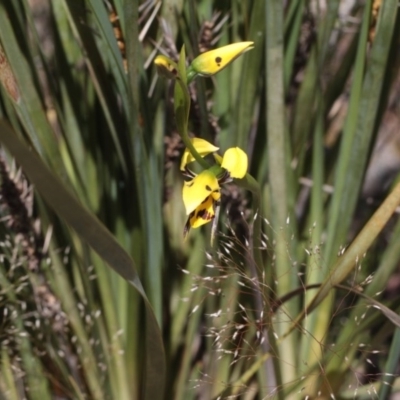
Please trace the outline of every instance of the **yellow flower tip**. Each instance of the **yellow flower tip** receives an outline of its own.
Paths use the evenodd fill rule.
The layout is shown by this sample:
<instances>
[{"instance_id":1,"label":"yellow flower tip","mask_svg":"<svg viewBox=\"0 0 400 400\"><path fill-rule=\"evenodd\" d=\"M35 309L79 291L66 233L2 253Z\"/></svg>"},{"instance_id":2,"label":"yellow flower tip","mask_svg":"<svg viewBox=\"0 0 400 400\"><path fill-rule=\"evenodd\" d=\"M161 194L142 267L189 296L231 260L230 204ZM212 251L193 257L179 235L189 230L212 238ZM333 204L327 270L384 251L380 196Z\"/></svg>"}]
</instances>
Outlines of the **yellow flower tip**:
<instances>
[{"instance_id":1,"label":"yellow flower tip","mask_svg":"<svg viewBox=\"0 0 400 400\"><path fill-rule=\"evenodd\" d=\"M191 66L196 73L200 75L206 76L210 76L215 74L220 71L232 62L238 57L245 52L251 50L254 46L254 42L250 41L244 42L239 42L227 45L201 54L192 61Z\"/></svg>"},{"instance_id":2,"label":"yellow flower tip","mask_svg":"<svg viewBox=\"0 0 400 400\"><path fill-rule=\"evenodd\" d=\"M233 147L235 148L230 148L225 152L221 163L221 167L229 171L231 177L241 179L246 175L248 167L248 159L247 155L243 150L238 147Z\"/></svg>"},{"instance_id":3,"label":"yellow flower tip","mask_svg":"<svg viewBox=\"0 0 400 400\"><path fill-rule=\"evenodd\" d=\"M205 170L198 175L192 180L184 183L183 188L182 195L187 215L189 215L198 207L209 197L216 201L221 197L218 181L215 175L209 170Z\"/></svg>"},{"instance_id":4,"label":"yellow flower tip","mask_svg":"<svg viewBox=\"0 0 400 400\"><path fill-rule=\"evenodd\" d=\"M169 58L163 55L158 55L154 60L154 64L156 65L158 74L165 77L169 79L173 79L177 77L178 73L178 68L176 63Z\"/></svg>"},{"instance_id":5,"label":"yellow flower tip","mask_svg":"<svg viewBox=\"0 0 400 400\"><path fill-rule=\"evenodd\" d=\"M201 157L204 157L209 154L218 150L219 148L213 145L207 141L203 139L199 138L192 138L191 141L194 147ZM187 164L194 161L195 159L188 148L186 148L182 157L180 168L181 171L184 171Z\"/></svg>"}]
</instances>

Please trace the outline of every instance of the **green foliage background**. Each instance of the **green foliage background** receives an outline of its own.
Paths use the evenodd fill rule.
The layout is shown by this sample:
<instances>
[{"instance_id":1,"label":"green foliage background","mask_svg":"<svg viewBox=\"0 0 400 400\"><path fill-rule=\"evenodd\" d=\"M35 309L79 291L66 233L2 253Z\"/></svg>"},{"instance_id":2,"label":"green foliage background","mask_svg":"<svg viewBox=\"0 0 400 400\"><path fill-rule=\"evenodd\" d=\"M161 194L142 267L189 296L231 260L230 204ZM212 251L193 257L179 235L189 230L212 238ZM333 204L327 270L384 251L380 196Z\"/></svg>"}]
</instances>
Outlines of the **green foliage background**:
<instances>
[{"instance_id":1,"label":"green foliage background","mask_svg":"<svg viewBox=\"0 0 400 400\"><path fill-rule=\"evenodd\" d=\"M398 168L379 169L373 149L385 132L392 150L399 148L398 76L400 19L398 1L341 1L269 0L235 1L203 0L126 1L74 0L4 0L0 2L0 107L1 177L0 340L1 346L0 399L211 399L236 397L245 399L360 398L386 398L400 389L397 377L400 350L398 297L389 295L388 282L395 282L400 255L398 218L391 218L400 202L400 187L393 178L386 186L385 176ZM250 194L234 185L224 190L218 241L214 247L209 246L210 228L194 230L185 243L181 235L186 218L181 197L182 180L178 161L183 149L174 124L172 83L157 78L153 58L162 51L174 59L183 43L190 61L199 53L199 38L204 50L243 40L253 40L256 47L211 79L197 79L191 87L190 131L219 145L222 150L235 145L248 151L251 173L262 188L261 208ZM253 225L262 222L262 237L253 237ZM253 257L254 246L261 249L262 260Z\"/></svg>"}]
</instances>

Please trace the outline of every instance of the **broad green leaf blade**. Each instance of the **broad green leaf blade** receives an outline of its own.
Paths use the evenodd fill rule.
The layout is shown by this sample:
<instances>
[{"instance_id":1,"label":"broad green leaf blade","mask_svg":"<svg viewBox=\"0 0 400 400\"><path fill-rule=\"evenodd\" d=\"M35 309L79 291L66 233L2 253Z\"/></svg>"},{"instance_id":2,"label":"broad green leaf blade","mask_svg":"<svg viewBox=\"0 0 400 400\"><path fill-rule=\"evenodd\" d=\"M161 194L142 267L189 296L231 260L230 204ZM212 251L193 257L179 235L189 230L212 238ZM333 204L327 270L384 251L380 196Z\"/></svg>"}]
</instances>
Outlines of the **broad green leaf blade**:
<instances>
[{"instance_id":1,"label":"broad green leaf blade","mask_svg":"<svg viewBox=\"0 0 400 400\"><path fill-rule=\"evenodd\" d=\"M285 115L284 82L284 60L283 37L284 33L283 12L283 3L278 0L272 0L266 4L266 55L265 59L266 73L266 129L268 146L265 150L268 160L268 167L269 193L271 205L269 212L272 217L271 222L274 233L276 259L275 264L275 274L281 278L275 283L278 296L290 291L296 287L297 283L296 267L291 262L291 250L288 246L290 235L287 221L291 202L290 183L290 171L289 167L290 153L287 137L287 129ZM295 343L295 335L288 336L279 348L278 358L284 359L288 364L281 378L283 382L277 381L278 387L295 379L297 359L297 351ZM284 314L277 315L275 327L279 336L286 331L288 325L283 321L296 317L298 310L298 302L291 301L287 306Z\"/></svg>"},{"instance_id":2,"label":"broad green leaf blade","mask_svg":"<svg viewBox=\"0 0 400 400\"><path fill-rule=\"evenodd\" d=\"M314 132L312 169L313 185L311 195L311 202L309 218L309 228L311 232L311 238L310 249L318 249L323 232L324 208L323 210L324 198L323 190L324 174L323 119L321 107L319 107L319 114L315 125ZM306 279L307 285L314 284L323 281L325 274L322 268L316 268L320 263L320 256L317 251L312 253L308 260L306 272ZM314 335L303 335L301 339L301 353L302 359L311 360L316 357L316 354L320 354L319 349L311 351L311 348L318 344L314 339ZM317 324L325 326L331 317L329 313L319 312L311 315L304 322L304 328L308 331L314 331ZM304 297L304 304L307 305L313 297L314 291L307 291Z\"/></svg>"},{"instance_id":3,"label":"broad green leaf blade","mask_svg":"<svg viewBox=\"0 0 400 400\"><path fill-rule=\"evenodd\" d=\"M144 368L143 399L162 399L164 388L165 366L164 352L160 330L139 278L132 260L100 221L83 207L79 202L50 171L33 151L16 136L4 121L0 120L0 141L5 145L21 166L23 170L40 194L59 216L75 230L81 238L87 242L101 257L112 268L132 285L141 295L145 303L145 310L148 340L152 345L147 347L148 351L145 355L146 362ZM159 382L155 386L154 382Z\"/></svg>"}]
</instances>

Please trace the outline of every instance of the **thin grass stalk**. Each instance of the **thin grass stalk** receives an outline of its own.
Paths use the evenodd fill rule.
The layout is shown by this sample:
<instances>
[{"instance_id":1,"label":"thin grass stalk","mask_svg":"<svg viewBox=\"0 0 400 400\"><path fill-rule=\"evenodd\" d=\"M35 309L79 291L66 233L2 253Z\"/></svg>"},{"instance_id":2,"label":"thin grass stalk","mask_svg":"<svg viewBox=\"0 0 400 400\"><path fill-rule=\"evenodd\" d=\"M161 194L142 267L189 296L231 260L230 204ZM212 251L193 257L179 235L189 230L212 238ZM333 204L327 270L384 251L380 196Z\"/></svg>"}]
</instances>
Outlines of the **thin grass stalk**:
<instances>
[{"instance_id":1,"label":"thin grass stalk","mask_svg":"<svg viewBox=\"0 0 400 400\"><path fill-rule=\"evenodd\" d=\"M3 400L17 400L21 399L22 395L18 390L17 380L14 375L15 368L12 364L7 349L1 349L1 381L0 385L1 389L0 392Z\"/></svg>"},{"instance_id":2,"label":"thin grass stalk","mask_svg":"<svg viewBox=\"0 0 400 400\"><path fill-rule=\"evenodd\" d=\"M266 86L266 104L267 124L266 128L268 145L268 157L269 185L271 204L271 221L276 242L275 249L275 274L277 281L277 294L280 296L292 290L296 284L297 276L296 270L292 267L288 250L289 236L287 220L289 216L289 202L287 147L285 143L286 135L285 119L283 61L283 3L275 0L268 2L266 9L266 57L265 61L267 77ZM283 383L292 381L295 377L295 367L297 363L297 351L294 341L294 336L291 336L282 344L279 355L286 365L283 377ZM285 308L289 319L294 318L298 311L298 305L294 302L290 302ZM285 331L285 324L280 321L276 325L278 335Z\"/></svg>"},{"instance_id":3,"label":"thin grass stalk","mask_svg":"<svg viewBox=\"0 0 400 400\"><path fill-rule=\"evenodd\" d=\"M198 328L200 323L201 315L204 309L204 302L201 302L203 295L202 290L198 290L192 298L194 306L192 312L195 308L195 312L190 315L190 319L185 333L184 340L185 344L181 358L180 356L179 371L175 382L174 395L173 399L180 400L185 400L190 387L190 380L189 378L192 372L190 366L192 359L192 350L190 345L195 339Z\"/></svg>"},{"instance_id":4,"label":"thin grass stalk","mask_svg":"<svg viewBox=\"0 0 400 400\"><path fill-rule=\"evenodd\" d=\"M328 230L328 236L332 238L327 244L324 254L326 260L332 261L347 231L356 202L364 170L372 136L377 124L376 117L378 112L381 90L385 76L389 47L392 37L397 8L397 3L393 1L384 2L381 12L380 19L375 39L370 52L365 74L362 66L365 62L365 50L367 38L368 24L363 24L362 33L359 44L361 55L355 66L359 66L354 75L355 84L360 85L357 81L362 80L362 88L352 109L348 114L349 123L345 124L344 141L347 142L349 136L349 143L343 144L342 158L339 162L338 172L335 181L335 190L332 201ZM367 2L365 12L365 18L367 18L371 4ZM347 173L351 170L352 174Z\"/></svg>"},{"instance_id":5,"label":"thin grass stalk","mask_svg":"<svg viewBox=\"0 0 400 400\"><path fill-rule=\"evenodd\" d=\"M176 309L171 310L174 314L171 330L171 339L169 348L170 352L169 360L171 360L177 355L178 347L183 340L184 345L183 348L183 355L178 359L179 367L175 371L169 370L168 380L175 383L167 388L166 395L177 400L185 399L189 390L189 377L191 373L190 362L191 364L191 348L199 322L203 308L202 296L204 296L200 287L199 287L190 298L190 302L188 301L176 306ZM193 276L200 275L203 268L204 260L204 248L206 243L203 235L199 234L195 236L193 248L187 263L187 269L191 274L184 274L184 284L179 287L181 293L177 301L181 302L181 297L191 292L191 287L193 284ZM194 313L193 310L196 306L200 307Z\"/></svg>"},{"instance_id":6,"label":"thin grass stalk","mask_svg":"<svg viewBox=\"0 0 400 400\"><path fill-rule=\"evenodd\" d=\"M334 286L340 284L356 266L391 217L400 203L400 183L398 183L379 208L373 215L354 240L349 247L334 265L329 275L322 284L320 288L307 308L306 308L298 315L288 333L293 329L323 301Z\"/></svg>"},{"instance_id":7,"label":"thin grass stalk","mask_svg":"<svg viewBox=\"0 0 400 400\"><path fill-rule=\"evenodd\" d=\"M260 186L251 175L247 174L242 180L236 180L239 186L251 191L253 196L253 208L254 212L253 231L250 239L251 247L253 251L253 258L248 264L251 276L254 281L256 286L254 291L256 312L259 316L265 309L266 323L266 328L263 333L265 340L261 348L265 354L271 352L275 356L272 358L267 357L259 372L260 385L260 389L264 395L275 393L279 396L279 391L276 392L277 388L281 386L281 372L279 362L279 350L276 341L272 317L272 314L268 311L271 309L270 298L270 293L266 293L270 286L261 286L264 269L264 263L261 250L262 246L261 240L262 236L262 217L263 213Z\"/></svg>"},{"instance_id":8,"label":"thin grass stalk","mask_svg":"<svg viewBox=\"0 0 400 400\"><path fill-rule=\"evenodd\" d=\"M354 67L353 80L351 88L349 106L346 121L344 126L339 158L335 178L335 188L329 212L328 228L330 240L327 243L324 252L324 257L327 261L323 267L326 273L329 266L329 262L333 259L338 250L338 246L343 239L350 223L352 214L347 211L349 207L349 201L343 201L343 193L357 193L352 185L352 190L346 190L347 177L349 169L353 170L351 165L354 139L355 141L356 128L360 114L358 112L360 105L366 60L366 56L369 27L369 19L371 4L371 0L368 0L365 5L363 16L363 21L359 38L356 58ZM359 176L353 178L354 181L360 181ZM351 196L355 199L355 195Z\"/></svg>"},{"instance_id":9,"label":"thin grass stalk","mask_svg":"<svg viewBox=\"0 0 400 400\"><path fill-rule=\"evenodd\" d=\"M327 54L327 50L329 47L329 39L337 19L337 14L340 2L339 0L330 0L327 4L326 15L320 19L317 29L318 34L317 40L311 50L308 62L305 71L305 75L297 97L291 129L291 133L293 150L293 156L298 156L298 174L302 174L304 161L306 145L306 141L313 129L314 121L314 112L316 109L316 104L315 100L322 82L320 80L321 73Z\"/></svg>"},{"instance_id":10,"label":"thin grass stalk","mask_svg":"<svg viewBox=\"0 0 400 400\"><path fill-rule=\"evenodd\" d=\"M324 252L325 268L329 266L331 261L335 259L338 246L343 242L350 223L357 198L368 150L369 141L372 135L374 122L378 107L377 97L379 97L387 55L387 43L385 55L384 44L379 42L382 37L376 37L370 56L371 61L367 67L366 75L364 77L364 68L369 27L369 16L371 4L367 2L365 6L363 22L360 35L349 109L345 127L339 162L335 182L335 190L329 215L328 236L329 240ZM313 355L319 351L319 343L326 335L329 320L323 323L322 319L311 333L317 340L315 352L311 350ZM333 269L328 280L337 283L343 279L355 265L354 260L351 264L343 265L337 270ZM334 292L324 291L323 297L327 299L319 307L326 315L330 315ZM389 29L382 34L388 34L393 28L394 17L385 28ZM382 64L378 67L378 63L374 64L375 57L381 57ZM365 123L366 114L371 118L368 127ZM376 97L372 97L372 90L376 90ZM366 244L365 251L371 245ZM362 257L361 253L356 257ZM351 175L347 172L351 170Z\"/></svg>"},{"instance_id":11,"label":"thin grass stalk","mask_svg":"<svg viewBox=\"0 0 400 400\"><path fill-rule=\"evenodd\" d=\"M111 71L118 86L119 94L122 98L122 106L126 112L127 102L126 85L123 84L121 75L114 59L107 50L101 53L87 22L83 24L81 15L85 14L86 10L83 4L77 4L70 0L63 0L63 13L59 10L59 14L67 14L69 25L80 47L84 48L86 65L94 87L101 105L104 116L110 131L113 143L124 173L128 174L128 168L126 154L123 150L121 136L118 132L118 122L122 116L117 114L115 104L116 100L110 80L107 75L106 66L111 63ZM63 43L67 51L68 43ZM60 27L61 32L64 28ZM104 42L99 40L100 44Z\"/></svg>"},{"instance_id":12,"label":"thin grass stalk","mask_svg":"<svg viewBox=\"0 0 400 400\"><path fill-rule=\"evenodd\" d=\"M261 67L263 60L263 48L265 37L265 26L264 15L266 4L263 0L255 0L251 10L251 18L249 26L248 40L254 41L254 50L248 53L244 59L232 66L232 72L230 85L234 85L238 82L237 91L232 93L234 104L232 115L232 122L230 125L230 131L227 137L222 137L221 142L225 147L238 146L244 149L249 149L249 134L253 122L255 105L259 96L259 78Z\"/></svg>"},{"instance_id":13,"label":"thin grass stalk","mask_svg":"<svg viewBox=\"0 0 400 400\"><path fill-rule=\"evenodd\" d=\"M93 36L88 25L82 22L82 15L85 14L85 8L83 4L75 3L70 0L63 0L65 4L64 7L67 13L71 28L79 44L84 48L87 55L85 59L90 75L104 113L104 116L108 124L116 151L124 173L128 175L128 161L122 147L124 145L121 142L117 127L117 122L120 117L116 115L116 109L113 105L113 101L116 101L111 85L110 81L107 76L105 66ZM127 110L126 85L121 84L121 76L117 73L116 80L120 85L120 94L122 97L122 104L128 116Z\"/></svg>"},{"instance_id":14,"label":"thin grass stalk","mask_svg":"<svg viewBox=\"0 0 400 400\"><path fill-rule=\"evenodd\" d=\"M55 290L68 317L73 331L77 338L77 344L82 349L80 353L83 374L88 385L89 392L94 398L101 399L102 395L99 391L101 390L101 386L99 383L101 380L93 352L86 333L85 327L82 320L79 315L73 290L68 281L68 277L64 270L62 263L55 251L54 251L52 259L55 272L54 277L55 278L54 283Z\"/></svg>"},{"instance_id":15,"label":"thin grass stalk","mask_svg":"<svg viewBox=\"0 0 400 400\"><path fill-rule=\"evenodd\" d=\"M318 70L321 71L322 66L325 61L328 54L329 48L329 43L331 36L333 30L337 22L341 1L339 0L332 0L326 3L325 15L321 19L318 28L319 34L317 39L318 41L318 45L317 49L318 53Z\"/></svg>"},{"instance_id":16,"label":"thin grass stalk","mask_svg":"<svg viewBox=\"0 0 400 400\"><path fill-rule=\"evenodd\" d=\"M358 329L356 325L356 319L365 312L366 302L360 298L348 317L348 322L341 331L336 341L336 346L335 357L331 357L325 368L327 375L334 375L339 376L338 380L342 382L342 378L346 373L352 361L348 354L347 345L352 342L355 348L361 339L354 337L354 332ZM366 296L374 297L385 289L386 284L390 277L397 267L400 257L400 247L398 246L397 239L400 234L400 223L399 221L393 231L390 242L373 277L372 281L366 287L364 292ZM343 362L347 356L348 362Z\"/></svg>"},{"instance_id":17,"label":"thin grass stalk","mask_svg":"<svg viewBox=\"0 0 400 400\"><path fill-rule=\"evenodd\" d=\"M204 250L206 243L203 235L197 234L199 235L195 235L194 242L185 268L191 273L190 275L184 274L183 281L179 288L181 296L190 293L191 286L193 285L193 279L192 274L195 276L200 275L203 268L204 260ZM171 357L177 353L185 327L188 321L188 316L191 312L191 308L195 306L189 302L182 302L179 300L179 305L175 305L171 310L174 316L170 326L171 335L169 347ZM195 303L194 298L191 302ZM190 320L189 323L193 323Z\"/></svg>"},{"instance_id":18,"label":"thin grass stalk","mask_svg":"<svg viewBox=\"0 0 400 400\"><path fill-rule=\"evenodd\" d=\"M381 380L381 384L379 389L378 396L379 399L384 399L389 398L389 396L392 391L392 386L395 380L399 363L400 357L400 329L397 328L393 337L388 358L386 362L385 366L383 370L384 372Z\"/></svg>"},{"instance_id":19,"label":"thin grass stalk","mask_svg":"<svg viewBox=\"0 0 400 400\"><path fill-rule=\"evenodd\" d=\"M306 1L302 0L290 2L289 9L285 18L285 35L289 36L286 41L284 63L284 81L285 93L287 93L290 84L290 80L292 76L293 72L294 60L297 48L299 37L299 35L304 13L305 2ZM292 25L290 30L288 29L289 23Z\"/></svg>"},{"instance_id":20,"label":"thin grass stalk","mask_svg":"<svg viewBox=\"0 0 400 400\"><path fill-rule=\"evenodd\" d=\"M34 353L31 343L29 339L29 335L25 328L22 315L16 315L13 321L15 325L15 329L18 333L18 339L16 342L20 356L21 368L25 373L22 379L24 386L24 397L27 393L32 392L35 399L39 399L50 400L51 398L47 380L42 380L43 372L42 367L37 357ZM4 291L10 303L16 304L20 301L17 298L16 293L13 289L11 284L6 277L7 275L4 270L4 265L0 274L0 286Z\"/></svg>"},{"instance_id":21,"label":"thin grass stalk","mask_svg":"<svg viewBox=\"0 0 400 400\"><path fill-rule=\"evenodd\" d=\"M153 210L148 207L152 204L145 201L156 195L148 187L149 180L148 165L148 159L145 149L143 134L140 124L140 109L141 105L140 98L140 73L142 69L139 64L141 55L138 39L139 35L138 28L138 9L131 1L127 0L124 3L124 14L126 30L126 53L128 65L128 89L130 116L130 133L133 139L133 146L136 180L141 189L139 199L142 218L141 224L145 237L156 239L154 253L150 254L153 250L151 244L146 242L146 259L150 262L154 259L154 263L148 265L146 282L150 283L149 292L152 297L152 301L158 323L161 324L161 267L160 260L162 242L160 238L160 225L152 219ZM144 335L146 368L144 379L143 397L147 399L158 399L164 394L166 370L164 349L162 343L159 343L160 347L154 353L154 343L149 334L155 329L160 330L154 324L149 313L147 313ZM158 385L153 385L156 380Z\"/></svg>"},{"instance_id":22,"label":"thin grass stalk","mask_svg":"<svg viewBox=\"0 0 400 400\"><path fill-rule=\"evenodd\" d=\"M212 389L208 398L212 398L217 395L229 386L229 382L235 381L235 375L239 374L243 367L243 363L232 355L223 355L223 353L216 351L220 345L224 345L220 338L218 341L216 340L212 343L213 351L212 359L210 359L208 375L215 377ZM218 305L219 309L226 313L223 321L214 321L217 323L213 326L218 329L226 322L233 321L238 307L232 307L232 303L236 305L239 301L240 295L240 287L238 284L241 275L235 274L225 281L223 291L230 295L224 295L221 302ZM232 330L227 334L232 335ZM232 340L233 336L231 336L228 340Z\"/></svg>"},{"instance_id":23,"label":"thin grass stalk","mask_svg":"<svg viewBox=\"0 0 400 400\"><path fill-rule=\"evenodd\" d=\"M209 141L212 140L209 130L207 104L206 85L205 81L201 79L197 79L195 83L196 86L197 102L199 108L200 120L200 129L199 136L204 139ZM196 12L197 10L197 2L191 0L188 5L189 14L190 32L192 37L193 49L193 59L199 55L199 51L197 46L197 42L199 35L198 16Z\"/></svg>"},{"instance_id":24,"label":"thin grass stalk","mask_svg":"<svg viewBox=\"0 0 400 400\"><path fill-rule=\"evenodd\" d=\"M105 337L104 350L109 352L109 383L113 396L123 400L138 398L138 392L133 388L138 388L139 384L139 374L136 365L128 369L129 359L136 359L137 355L137 348L133 348L126 343L131 341L138 345L139 340L130 334L126 326L129 321L133 321L138 323L138 319L131 316L126 310L122 310L118 303L124 306L128 300L128 288L124 287L128 284L118 276L116 278L111 271L107 270L106 266L96 254L92 254L93 263L96 267L95 269L100 292L102 299L102 309L106 332L107 336ZM136 312L138 312L139 306L138 302L132 303L131 311L134 307ZM110 282L117 280L114 291ZM128 321L121 321L119 320L128 315ZM117 334L122 329L122 335Z\"/></svg>"},{"instance_id":25,"label":"thin grass stalk","mask_svg":"<svg viewBox=\"0 0 400 400\"><path fill-rule=\"evenodd\" d=\"M138 290L145 302L145 312L147 327L147 340L152 342L145 355L145 362L143 382L143 399L158 399L164 391L165 363L164 352L159 328L140 281L133 263L131 259L102 224L78 202L75 198L46 167L36 155L32 153L28 147L18 139L4 122L0 121L0 141L5 144L13 155L17 159L31 181L42 196L63 219L106 261L108 265L114 269L125 279ZM155 375L160 384L156 387L153 385Z\"/></svg>"},{"instance_id":26,"label":"thin grass stalk","mask_svg":"<svg viewBox=\"0 0 400 400\"><path fill-rule=\"evenodd\" d=\"M18 103L14 103L15 110L30 139L36 150L61 176L65 176L65 170L62 164L55 138L48 122L42 106L42 100L40 94L36 89L34 79L38 77L32 77L29 66L25 60L25 58L20 49L4 3L0 3L0 41L2 45L16 81L19 88L24 87L23 91L20 90L21 98Z\"/></svg>"},{"instance_id":27,"label":"thin grass stalk","mask_svg":"<svg viewBox=\"0 0 400 400\"><path fill-rule=\"evenodd\" d=\"M98 2L97 0L89 0L88 2L91 11L96 20L98 28L101 30L101 35L106 44L104 47L107 51L105 55L107 60L111 65L111 70L116 80L119 95L123 98L123 106L127 106L127 85L121 52L118 46L113 28L110 22L109 15L105 3ZM123 19L120 19L121 24Z\"/></svg>"},{"instance_id":28,"label":"thin grass stalk","mask_svg":"<svg viewBox=\"0 0 400 400\"><path fill-rule=\"evenodd\" d=\"M258 357L257 361L255 362L249 367L246 370L239 378L232 383L230 387L213 398L213 400L217 400L223 398L226 396L237 396L242 388L247 385L250 380L261 370L263 369L263 365L273 356L270 352L264 353ZM279 392L283 393L280 389L274 394L278 395Z\"/></svg>"},{"instance_id":29,"label":"thin grass stalk","mask_svg":"<svg viewBox=\"0 0 400 400\"><path fill-rule=\"evenodd\" d=\"M314 134L312 155L313 159L312 164L312 178L313 184L311 190L310 218L308 222L308 226L310 238L309 249L310 253L306 269L306 284L311 285L322 281L324 277L324 272L320 266L322 260L320 255L321 237L323 232L324 198L323 190L324 174L324 152L323 137L324 133L323 126L323 108L320 102ZM319 359L320 355L320 350L314 348L320 345L311 334L304 333L301 338L301 360L307 360L307 364L312 364L311 360L315 358ZM330 315L322 312L322 308L304 320L304 326L305 332L313 332L320 319L330 319ZM313 291L306 291L304 298L304 307L308 304L314 295ZM301 375L303 366L300 362L297 375Z\"/></svg>"}]
</instances>

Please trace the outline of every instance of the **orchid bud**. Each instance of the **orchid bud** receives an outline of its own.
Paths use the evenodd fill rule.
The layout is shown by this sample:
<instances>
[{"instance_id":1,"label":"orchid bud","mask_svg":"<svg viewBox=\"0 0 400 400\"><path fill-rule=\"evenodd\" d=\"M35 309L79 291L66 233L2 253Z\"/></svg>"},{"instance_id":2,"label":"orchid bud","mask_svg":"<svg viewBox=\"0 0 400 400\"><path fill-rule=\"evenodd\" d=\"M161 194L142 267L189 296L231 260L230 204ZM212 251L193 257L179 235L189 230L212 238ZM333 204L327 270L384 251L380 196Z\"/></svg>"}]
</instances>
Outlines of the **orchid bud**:
<instances>
[{"instance_id":1,"label":"orchid bud","mask_svg":"<svg viewBox=\"0 0 400 400\"><path fill-rule=\"evenodd\" d=\"M240 42L227 45L201 54L193 60L188 69L188 75L192 80L196 75L207 76L212 76L220 71L232 62L238 57L245 52L252 49L254 42L250 41Z\"/></svg>"}]
</instances>

